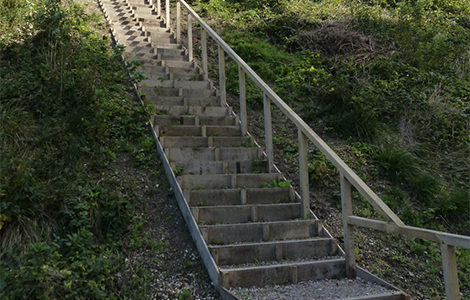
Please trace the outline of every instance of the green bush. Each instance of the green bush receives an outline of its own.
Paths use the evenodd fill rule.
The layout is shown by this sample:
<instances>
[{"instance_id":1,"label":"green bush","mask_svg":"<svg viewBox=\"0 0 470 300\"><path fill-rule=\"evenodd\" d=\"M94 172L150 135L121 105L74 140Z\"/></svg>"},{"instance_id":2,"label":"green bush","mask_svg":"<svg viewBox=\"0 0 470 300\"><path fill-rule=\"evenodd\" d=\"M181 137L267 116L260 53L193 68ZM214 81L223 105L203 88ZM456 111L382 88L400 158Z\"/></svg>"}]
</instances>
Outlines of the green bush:
<instances>
[{"instance_id":1,"label":"green bush","mask_svg":"<svg viewBox=\"0 0 470 300\"><path fill-rule=\"evenodd\" d=\"M122 239L128 230L133 212L134 197L108 174L108 166L116 157L116 151L126 151L131 143L138 143L146 131L145 122L149 118L141 107L129 99L130 86L121 59L122 49L110 50L110 39L104 39L91 29L90 23L100 21L96 16L88 16L80 6L71 1L35 0L27 7L16 1L3 0L0 5L1 16L0 25L7 33L0 38L0 170L0 299L84 299L125 298L140 294L145 278L139 278L130 282L133 291L127 289L117 274L123 268ZM15 20L5 25L4 19ZM31 26L35 31L22 30Z\"/></svg>"}]
</instances>

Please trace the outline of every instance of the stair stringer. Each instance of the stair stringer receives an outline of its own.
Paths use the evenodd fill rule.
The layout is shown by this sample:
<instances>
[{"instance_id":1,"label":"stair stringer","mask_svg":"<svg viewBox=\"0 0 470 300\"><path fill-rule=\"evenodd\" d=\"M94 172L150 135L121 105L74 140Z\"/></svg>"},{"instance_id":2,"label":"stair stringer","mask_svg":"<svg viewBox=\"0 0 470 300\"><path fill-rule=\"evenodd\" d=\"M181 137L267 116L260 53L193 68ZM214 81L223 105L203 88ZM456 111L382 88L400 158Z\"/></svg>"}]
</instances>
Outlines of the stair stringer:
<instances>
[{"instance_id":1,"label":"stair stringer","mask_svg":"<svg viewBox=\"0 0 470 300\"><path fill-rule=\"evenodd\" d=\"M154 138L157 150L162 160L166 175L173 190L180 210L190 232L192 238L196 246L211 279L214 285L218 290L224 299L239 299L228 291L227 289L220 284L220 270L210 252L208 246L203 237L196 221L192 213L188 202L173 170L169 160L159 139L158 134L151 122L148 123ZM358 276L364 279L384 286L396 291L400 291L398 288L379 278L362 268L357 267ZM116 36L115 30L113 28L114 24L107 14L101 0L97 0L105 15L107 21L111 28L111 34L115 43L120 44ZM137 85L133 81L129 73L129 77L133 85L136 95L143 106L144 102L140 95ZM251 138L254 143L261 151L264 158L267 158L267 154L248 131L247 136ZM333 238L329 231L323 226L321 226L321 233L326 237ZM283 179L287 180L282 174L276 165L274 165L274 172L280 175ZM300 202L300 194L294 189L296 202ZM315 220L319 220L312 210L309 208L311 218ZM335 240L340 254L344 257L344 251ZM215 90L216 96L220 95L210 79L211 89ZM141 29L146 35L150 43L150 36L147 36L145 29L141 24ZM201 70L194 60L193 62L194 67ZM239 117L232 109L231 111L232 116ZM127 66L126 57L122 56L123 61ZM137 22L138 18L134 12L133 16ZM170 32L174 34L173 30L170 27ZM225 106L231 108L226 102ZM182 45L186 53L187 49Z\"/></svg>"}]
</instances>

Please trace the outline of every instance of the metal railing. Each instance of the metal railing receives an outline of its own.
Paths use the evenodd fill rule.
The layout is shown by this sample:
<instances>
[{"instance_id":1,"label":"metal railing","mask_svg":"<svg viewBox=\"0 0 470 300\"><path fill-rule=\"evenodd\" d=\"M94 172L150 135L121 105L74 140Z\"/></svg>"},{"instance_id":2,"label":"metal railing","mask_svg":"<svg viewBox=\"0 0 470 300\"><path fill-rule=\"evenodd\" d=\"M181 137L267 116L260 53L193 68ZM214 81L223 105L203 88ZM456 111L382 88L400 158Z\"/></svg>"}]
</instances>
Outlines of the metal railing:
<instances>
[{"instance_id":1,"label":"metal railing","mask_svg":"<svg viewBox=\"0 0 470 300\"><path fill-rule=\"evenodd\" d=\"M308 124L301 119L254 71L214 30L210 28L194 10L183 0L176 0L176 41L181 44L181 33L182 7L187 11L187 49L190 61L194 60L193 47L193 19L199 24L201 29L201 57L203 76L208 80L208 65L207 36L211 37L218 46L219 93L221 105L226 105L226 89L225 54L231 57L238 66L239 74L239 90L241 131L244 136L247 132L246 76L248 76L263 93L265 146L268 164L270 173L274 170L273 140L271 110L271 103L274 103L281 112L297 126L298 136L300 192L302 204L302 215L308 218L310 210L309 183L307 152L307 144L310 140L339 171L340 177L342 212L342 219L344 234L344 243L347 275L351 278L356 277L356 267L354 237L354 226L368 228L388 233L393 233L439 243L441 252L445 287L447 299L452 300L460 299L458 275L455 247L460 247L470 249L470 237L405 225L400 219L362 179L320 138ZM380 214L387 221L381 221L353 215L352 198L352 186L356 189ZM165 0L165 17L166 27L170 29L170 0ZM157 0L155 4L157 11L161 16L161 1Z\"/></svg>"}]
</instances>

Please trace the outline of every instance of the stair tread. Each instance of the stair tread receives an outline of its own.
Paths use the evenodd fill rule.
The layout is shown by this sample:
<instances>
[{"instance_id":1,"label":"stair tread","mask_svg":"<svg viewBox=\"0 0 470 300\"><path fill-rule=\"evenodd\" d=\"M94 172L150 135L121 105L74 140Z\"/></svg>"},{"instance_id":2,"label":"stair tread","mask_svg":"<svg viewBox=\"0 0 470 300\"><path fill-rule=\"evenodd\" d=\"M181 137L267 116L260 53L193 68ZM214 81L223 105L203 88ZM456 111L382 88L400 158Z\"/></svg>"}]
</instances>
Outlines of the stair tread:
<instances>
[{"instance_id":1,"label":"stair tread","mask_svg":"<svg viewBox=\"0 0 470 300\"><path fill-rule=\"evenodd\" d=\"M298 224L314 224L318 223L318 220L310 219L306 219L308 220L297 220L275 221L268 221L254 222L244 223L224 224L204 225L198 226L201 228L220 228L227 227L225 228L232 227L242 227L247 226L245 227L264 225L264 224L269 225L273 224L276 225ZM290 239L288 240L292 240L294 239ZM227 245L229 244L225 244L223 245Z\"/></svg>"},{"instance_id":2,"label":"stair tread","mask_svg":"<svg viewBox=\"0 0 470 300\"><path fill-rule=\"evenodd\" d=\"M302 242L306 242L327 241L334 240L333 238L316 236L317 237L313 237L302 239L298 239L280 240L274 241L252 242L242 242L229 244L219 245L208 245L209 248L213 249L217 249L233 247L241 247L252 246L254 247L262 245L273 245L286 244Z\"/></svg>"},{"instance_id":3,"label":"stair tread","mask_svg":"<svg viewBox=\"0 0 470 300\"><path fill-rule=\"evenodd\" d=\"M199 209L205 209L224 208L228 208L247 207L278 207L280 208L284 206L300 206L301 204L302 203L295 202L293 203L287 203L267 204L254 204L234 205L226 205L206 206L194 206L197 207Z\"/></svg>"},{"instance_id":4,"label":"stair tread","mask_svg":"<svg viewBox=\"0 0 470 300\"><path fill-rule=\"evenodd\" d=\"M276 267L287 267L297 265L307 265L316 264L333 263L344 262L345 258L336 256L331 258L327 257L324 257L320 259L305 259L288 261L278 262L268 262L262 265L250 264L236 265L224 266L220 266L219 268L221 272L234 271L250 270L257 269L264 269Z\"/></svg>"},{"instance_id":5,"label":"stair tread","mask_svg":"<svg viewBox=\"0 0 470 300\"><path fill-rule=\"evenodd\" d=\"M343 277L345 273L345 258L338 256L338 245L334 239L326 235L318 219L300 219L302 203L296 202L295 190L290 186L279 186L276 182L282 178L279 173L268 173L267 163L260 148L254 145L252 139L241 135L239 120L232 112L232 107L218 105L220 100L212 82L205 80L200 68L189 57L182 44L176 44L176 33L165 26L164 17L157 15L155 6L136 0L127 0L127 5L119 1L101 0L113 24L116 40L128 46L124 55L128 60L135 59L142 61L141 72L148 77L137 84L140 91L149 94L148 99L160 113L152 115L152 123L173 169L185 167L176 178L186 198L207 247L218 265L220 284L226 287L252 285L281 284L287 281L295 283L302 280ZM207 224L212 220L222 224ZM241 256L233 259L230 254Z\"/></svg>"},{"instance_id":6,"label":"stair tread","mask_svg":"<svg viewBox=\"0 0 470 300\"><path fill-rule=\"evenodd\" d=\"M355 300L365 299L376 300L384 300L389 298L379 298L382 297L392 296L391 300L405 299L398 297L392 297L403 293L389 289L378 284L363 280L359 278L354 280L343 278L341 279L328 279L312 281L304 281L293 284L275 285L271 284L263 287L245 287L231 288L230 292L242 299L276 299L280 296L288 295L292 298L286 298L289 299L303 300L320 299Z\"/></svg>"}]
</instances>

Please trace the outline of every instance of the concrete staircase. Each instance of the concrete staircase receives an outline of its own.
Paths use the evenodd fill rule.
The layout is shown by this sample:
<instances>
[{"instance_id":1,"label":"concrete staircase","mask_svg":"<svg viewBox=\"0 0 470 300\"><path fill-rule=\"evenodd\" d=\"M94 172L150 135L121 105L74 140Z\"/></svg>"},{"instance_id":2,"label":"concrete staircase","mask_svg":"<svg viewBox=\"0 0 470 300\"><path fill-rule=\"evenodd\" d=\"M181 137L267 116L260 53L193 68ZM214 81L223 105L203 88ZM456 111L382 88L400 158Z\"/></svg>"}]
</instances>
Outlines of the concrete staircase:
<instances>
[{"instance_id":1,"label":"concrete staircase","mask_svg":"<svg viewBox=\"0 0 470 300\"><path fill-rule=\"evenodd\" d=\"M310 218L302 218L302 208L298 195L279 173L268 172L268 165L263 151L249 135L242 136L239 119L229 106L220 104L218 92L210 81L205 80L201 70L188 56L185 48L177 43L174 35L154 6L142 0L101 0L100 3L111 25L116 42L126 46L125 59L142 61L140 69L147 78L138 84L139 91L155 108L152 123L154 131L176 178L199 232L193 234L202 236L204 244L197 246L206 248L217 268L218 284L224 291L224 298L232 297L227 289L238 287L262 286L278 284L295 284L301 281L345 278L344 253L313 213ZM356 299L406 299L405 295L388 286L390 292L377 298L365 297ZM376 278L368 274L370 280Z\"/></svg>"}]
</instances>

